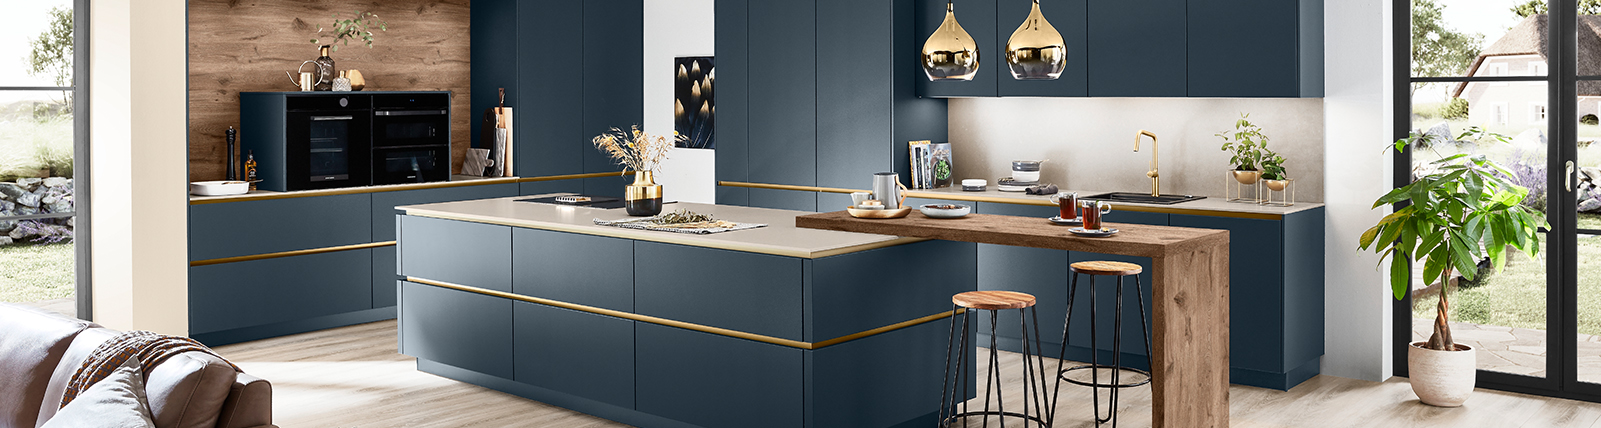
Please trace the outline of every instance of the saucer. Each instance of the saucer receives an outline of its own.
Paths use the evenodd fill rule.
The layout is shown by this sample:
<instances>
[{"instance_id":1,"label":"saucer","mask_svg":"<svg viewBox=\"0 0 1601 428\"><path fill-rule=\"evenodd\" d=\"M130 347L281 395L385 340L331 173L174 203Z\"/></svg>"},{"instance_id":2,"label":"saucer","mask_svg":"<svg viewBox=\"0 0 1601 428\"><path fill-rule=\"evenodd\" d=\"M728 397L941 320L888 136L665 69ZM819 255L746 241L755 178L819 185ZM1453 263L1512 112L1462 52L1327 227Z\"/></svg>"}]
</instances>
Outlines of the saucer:
<instances>
[{"instance_id":1,"label":"saucer","mask_svg":"<svg viewBox=\"0 0 1601 428\"><path fill-rule=\"evenodd\" d=\"M1047 219L1049 221L1054 224L1063 225L1081 225L1082 221L1076 218L1072 219L1064 219L1059 216L1054 216Z\"/></svg>"},{"instance_id":2,"label":"saucer","mask_svg":"<svg viewBox=\"0 0 1601 428\"><path fill-rule=\"evenodd\" d=\"M1119 232L1118 229L1112 228L1104 228L1097 230L1088 230L1080 227L1069 229L1069 232L1079 236L1092 237L1106 237L1114 235Z\"/></svg>"}]
</instances>

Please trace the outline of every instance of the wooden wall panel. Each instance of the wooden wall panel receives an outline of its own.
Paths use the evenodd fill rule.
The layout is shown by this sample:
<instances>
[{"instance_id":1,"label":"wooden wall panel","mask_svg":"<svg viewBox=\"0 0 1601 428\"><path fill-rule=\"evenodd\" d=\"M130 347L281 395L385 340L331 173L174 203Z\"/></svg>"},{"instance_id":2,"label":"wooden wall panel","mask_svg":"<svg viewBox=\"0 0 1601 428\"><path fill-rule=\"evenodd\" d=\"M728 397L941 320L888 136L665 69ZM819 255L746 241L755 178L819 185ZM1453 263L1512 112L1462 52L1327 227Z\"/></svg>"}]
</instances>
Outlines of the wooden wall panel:
<instances>
[{"instance_id":1,"label":"wooden wall panel","mask_svg":"<svg viewBox=\"0 0 1601 428\"><path fill-rule=\"evenodd\" d=\"M332 14L339 13L343 19L356 10L372 11L389 23L389 31L376 33L372 50L354 43L332 54L338 70L359 69L367 81L366 90L452 90L452 172L458 172L470 142L473 113L470 108L470 0L189 0L189 172L191 181L224 179L226 159L225 129L239 124L239 92L297 90L284 73L317 56L317 46L309 43L318 27L331 27Z\"/></svg>"}]
</instances>

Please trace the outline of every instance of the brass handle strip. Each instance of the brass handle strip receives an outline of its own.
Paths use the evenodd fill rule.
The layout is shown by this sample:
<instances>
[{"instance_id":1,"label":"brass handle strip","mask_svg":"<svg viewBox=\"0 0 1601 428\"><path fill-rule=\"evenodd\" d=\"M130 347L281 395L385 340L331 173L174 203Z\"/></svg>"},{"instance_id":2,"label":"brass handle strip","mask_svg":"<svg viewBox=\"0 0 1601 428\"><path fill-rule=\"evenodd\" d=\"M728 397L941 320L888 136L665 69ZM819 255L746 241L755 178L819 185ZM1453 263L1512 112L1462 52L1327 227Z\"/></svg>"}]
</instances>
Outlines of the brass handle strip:
<instances>
[{"instance_id":1,"label":"brass handle strip","mask_svg":"<svg viewBox=\"0 0 1601 428\"><path fill-rule=\"evenodd\" d=\"M188 265L192 267L269 259L335 252L392 246L396 245L397 241L378 242L331 247L300 250L232 257L192 261Z\"/></svg>"},{"instance_id":2,"label":"brass handle strip","mask_svg":"<svg viewBox=\"0 0 1601 428\"><path fill-rule=\"evenodd\" d=\"M383 185L333 189L284 192L250 193L241 195L221 196L207 196L191 197L189 205L199 205L219 203L282 199L325 196L373 193L471 186L497 184L516 183L523 179L515 177L497 177L445 182L410 184Z\"/></svg>"},{"instance_id":3,"label":"brass handle strip","mask_svg":"<svg viewBox=\"0 0 1601 428\"><path fill-rule=\"evenodd\" d=\"M1114 209L1124 211L1191 215L1215 217L1273 220L1282 220L1283 214L1260 213L1157 207L1146 206L1117 205ZM1003 203L1021 205L1058 206L1046 199L1017 198L910 190L906 190L902 194L907 197L979 202ZM719 181L719 186L836 193L845 193L862 192L866 190L758 183Z\"/></svg>"},{"instance_id":4,"label":"brass handle strip","mask_svg":"<svg viewBox=\"0 0 1601 428\"><path fill-rule=\"evenodd\" d=\"M632 174L625 172L619 171L615 172L591 173L532 177L520 178L516 180L519 182L530 182L551 181L575 179L613 177L619 177Z\"/></svg>"},{"instance_id":5,"label":"brass handle strip","mask_svg":"<svg viewBox=\"0 0 1601 428\"><path fill-rule=\"evenodd\" d=\"M719 181L718 185L722 186L782 190L807 191L834 193L842 193L847 194L857 192L870 192L866 190L822 187L758 183L726 181Z\"/></svg>"},{"instance_id":6,"label":"brass handle strip","mask_svg":"<svg viewBox=\"0 0 1601 428\"><path fill-rule=\"evenodd\" d=\"M923 317L819 342L811 343L721 328L602 308L523 295L445 282L412 277L407 276L406 281L496 297L538 304L672 327L790 347L808 350L813 350L946 318L952 316L951 310ZM960 309L955 313L964 313L966 309Z\"/></svg>"}]
</instances>

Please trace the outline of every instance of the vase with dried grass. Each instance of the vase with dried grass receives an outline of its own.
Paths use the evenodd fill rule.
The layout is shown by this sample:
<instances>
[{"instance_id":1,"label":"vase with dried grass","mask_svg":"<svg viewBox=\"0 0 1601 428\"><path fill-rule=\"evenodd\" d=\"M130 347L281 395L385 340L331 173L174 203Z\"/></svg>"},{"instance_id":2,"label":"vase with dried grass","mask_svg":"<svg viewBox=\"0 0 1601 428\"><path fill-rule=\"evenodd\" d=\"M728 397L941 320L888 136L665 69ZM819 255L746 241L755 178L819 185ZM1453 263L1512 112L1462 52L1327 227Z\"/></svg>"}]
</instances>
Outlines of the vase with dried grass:
<instances>
[{"instance_id":1,"label":"vase with dried grass","mask_svg":"<svg viewBox=\"0 0 1601 428\"><path fill-rule=\"evenodd\" d=\"M660 214L663 207L662 186L654 182L654 174L660 167L677 141L684 138L676 134L671 138L645 133L635 124L629 132L616 128L593 138L592 143L601 151L609 155L619 165L624 167L623 174L631 171L635 172L635 181L628 185L625 192L625 209L630 216L652 216Z\"/></svg>"}]
</instances>

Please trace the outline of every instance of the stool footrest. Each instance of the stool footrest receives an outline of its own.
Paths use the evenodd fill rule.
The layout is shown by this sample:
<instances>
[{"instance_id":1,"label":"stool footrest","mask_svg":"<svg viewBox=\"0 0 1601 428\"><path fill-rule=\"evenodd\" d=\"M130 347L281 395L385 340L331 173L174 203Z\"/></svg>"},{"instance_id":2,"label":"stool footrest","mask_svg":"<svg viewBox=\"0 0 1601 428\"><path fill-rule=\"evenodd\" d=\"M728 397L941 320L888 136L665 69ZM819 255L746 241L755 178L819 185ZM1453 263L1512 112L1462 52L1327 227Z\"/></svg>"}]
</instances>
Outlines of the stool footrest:
<instances>
[{"instance_id":1,"label":"stool footrest","mask_svg":"<svg viewBox=\"0 0 1601 428\"><path fill-rule=\"evenodd\" d=\"M939 427L943 428L948 427L955 422L963 420L969 417L987 416L999 416L1003 418L1007 417L1024 419L1040 424L1042 426L1050 426L1041 417L1026 415L1021 413L1015 412L985 411L970 411L953 415L940 422Z\"/></svg>"},{"instance_id":2,"label":"stool footrest","mask_svg":"<svg viewBox=\"0 0 1601 428\"><path fill-rule=\"evenodd\" d=\"M1141 386L1149 384L1152 376L1149 372L1137 369L1125 367L1119 367L1107 365L1087 364L1060 370L1058 375L1061 380L1077 385L1096 388L1129 388ZM1092 370L1095 369L1105 369L1136 373L1144 376L1144 379L1138 382L1118 384L1087 382L1070 378L1066 375L1070 372L1080 370Z\"/></svg>"}]
</instances>

